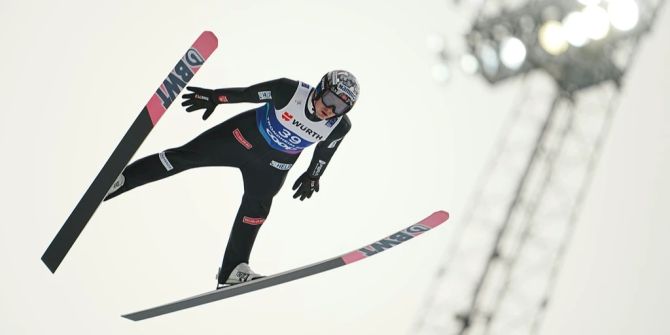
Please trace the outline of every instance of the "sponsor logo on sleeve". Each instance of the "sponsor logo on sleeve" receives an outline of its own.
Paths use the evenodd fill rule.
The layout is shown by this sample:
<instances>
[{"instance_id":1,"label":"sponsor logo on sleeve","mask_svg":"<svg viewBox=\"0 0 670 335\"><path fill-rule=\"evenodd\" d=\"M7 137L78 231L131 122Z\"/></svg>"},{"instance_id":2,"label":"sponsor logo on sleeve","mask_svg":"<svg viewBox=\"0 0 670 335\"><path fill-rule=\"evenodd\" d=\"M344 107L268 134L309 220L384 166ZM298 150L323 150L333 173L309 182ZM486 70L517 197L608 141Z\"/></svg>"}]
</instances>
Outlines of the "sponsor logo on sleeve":
<instances>
[{"instance_id":1,"label":"sponsor logo on sleeve","mask_svg":"<svg viewBox=\"0 0 670 335\"><path fill-rule=\"evenodd\" d=\"M327 163L327 162L323 160L319 160L316 166L312 175L316 176L320 175L321 172L323 168Z\"/></svg>"},{"instance_id":2,"label":"sponsor logo on sleeve","mask_svg":"<svg viewBox=\"0 0 670 335\"><path fill-rule=\"evenodd\" d=\"M260 100L272 100L271 91L261 91L257 93L259 94L258 95Z\"/></svg>"},{"instance_id":3,"label":"sponsor logo on sleeve","mask_svg":"<svg viewBox=\"0 0 670 335\"><path fill-rule=\"evenodd\" d=\"M286 171L290 169L293 165L293 164L286 163L282 163L272 160L270 163L271 166L279 170Z\"/></svg>"},{"instance_id":4,"label":"sponsor logo on sleeve","mask_svg":"<svg viewBox=\"0 0 670 335\"><path fill-rule=\"evenodd\" d=\"M228 97L224 95L220 95L222 96L218 96L218 101L221 103L227 103L228 101Z\"/></svg>"},{"instance_id":5,"label":"sponsor logo on sleeve","mask_svg":"<svg viewBox=\"0 0 670 335\"><path fill-rule=\"evenodd\" d=\"M242 220L243 222L243 223L251 225L260 225L264 223L265 219L266 218L256 218L244 216Z\"/></svg>"},{"instance_id":6,"label":"sponsor logo on sleeve","mask_svg":"<svg viewBox=\"0 0 670 335\"><path fill-rule=\"evenodd\" d=\"M248 150L249 150L254 147L253 146L251 143L246 140L239 129L240 128L236 128L233 132L233 134L236 140L241 144Z\"/></svg>"},{"instance_id":7,"label":"sponsor logo on sleeve","mask_svg":"<svg viewBox=\"0 0 670 335\"><path fill-rule=\"evenodd\" d=\"M310 88L310 87L307 83L301 82L301 86L304 88Z\"/></svg>"},{"instance_id":8,"label":"sponsor logo on sleeve","mask_svg":"<svg viewBox=\"0 0 670 335\"><path fill-rule=\"evenodd\" d=\"M169 171L173 170L173 167L167 158L165 152L160 152L159 154L159 158L161 162L167 171Z\"/></svg>"},{"instance_id":9,"label":"sponsor logo on sleeve","mask_svg":"<svg viewBox=\"0 0 670 335\"><path fill-rule=\"evenodd\" d=\"M331 149L336 147L339 141L340 141L344 138L340 138L338 139L337 139L331 142L331 143L326 147Z\"/></svg>"}]
</instances>

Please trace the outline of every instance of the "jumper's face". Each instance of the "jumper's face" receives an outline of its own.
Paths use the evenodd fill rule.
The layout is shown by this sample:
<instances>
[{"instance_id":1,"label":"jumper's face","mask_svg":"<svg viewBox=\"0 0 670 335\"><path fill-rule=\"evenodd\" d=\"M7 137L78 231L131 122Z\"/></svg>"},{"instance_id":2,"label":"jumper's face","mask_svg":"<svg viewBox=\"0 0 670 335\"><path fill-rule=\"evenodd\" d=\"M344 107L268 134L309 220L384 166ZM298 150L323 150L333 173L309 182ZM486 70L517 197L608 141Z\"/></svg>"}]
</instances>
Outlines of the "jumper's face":
<instances>
[{"instance_id":1,"label":"jumper's face","mask_svg":"<svg viewBox=\"0 0 670 335\"><path fill-rule=\"evenodd\" d=\"M315 113L318 118L322 120L324 120L332 117L336 115L334 111L333 107L328 107L323 103L322 98L317 99L314 104L315 109Z\"/></svg>"}]
</instances>

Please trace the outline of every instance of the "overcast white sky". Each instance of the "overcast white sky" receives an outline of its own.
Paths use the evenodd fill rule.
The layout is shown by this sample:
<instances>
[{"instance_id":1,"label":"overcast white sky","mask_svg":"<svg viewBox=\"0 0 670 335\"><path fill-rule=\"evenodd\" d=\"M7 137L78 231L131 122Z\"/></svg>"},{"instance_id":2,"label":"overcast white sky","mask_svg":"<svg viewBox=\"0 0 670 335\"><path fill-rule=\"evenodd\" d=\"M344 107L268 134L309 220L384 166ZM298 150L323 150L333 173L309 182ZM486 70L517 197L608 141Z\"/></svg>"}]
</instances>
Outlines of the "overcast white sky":
<instances>
[{"instance_id":1,"label":"overcast white sky","mask_svg":"<svg viewBox=\"0 0 670 335\"><path fill-rule=\"evenodd\" d=\"M315 83L328 69L345 68L357 74L362 86L361 98L351 115L353 127L322 180L321 191L306 203L292 200L289 184L306 168L312 150L305 153L291 173L259 235L251 260L255 271L269 274L328 258L362 246L417 221L439 208L452 212L451 224L456 224L505 118L518 94L518 82L493 89L477 78L458 76L447 86L437 86L429 76L434 56L424 47L427 34L451 31L460 14L443 1L408 2L390 1L225 1L151 2L24 1L10 0L0 4L3 110L0 114L0 142L3 149L0 236L0 334L182 334L186 333L403 334L409 329L452 228L448 225L373 258L310 278L141 323L128 322L119 315L213 289L214 278L241 195L241 179L237 170L210 168L194 170L136 190L101 206L55 276L40 262L40 256L144 104L180 56L204 29L218 34L220 46L190 84L206 87L243 86L283 76ZM670 274L665 256L670 253L667 203L670 196L670 137L669 106L670 12L665 9L654 32L645 40L633 70L571 245L542 334L668 334L670 327L664 319L670 306ZM253 105L224 106L205 122L174 104L145 142L135 158L183 144L199 133Z\"/></svg>"}]
</instances>

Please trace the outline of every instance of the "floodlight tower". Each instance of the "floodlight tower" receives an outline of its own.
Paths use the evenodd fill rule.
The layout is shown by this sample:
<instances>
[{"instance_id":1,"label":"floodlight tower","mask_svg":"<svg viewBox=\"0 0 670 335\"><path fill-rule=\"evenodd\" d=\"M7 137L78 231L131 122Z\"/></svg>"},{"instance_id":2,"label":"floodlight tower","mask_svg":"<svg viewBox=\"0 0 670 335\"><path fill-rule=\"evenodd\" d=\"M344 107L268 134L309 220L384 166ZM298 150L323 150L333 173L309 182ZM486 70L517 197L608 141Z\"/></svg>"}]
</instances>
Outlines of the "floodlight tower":
<instances>
[{"instance_id":1,"label":"floodlight tower","mask_svg":"<svg viewBox=\"0 0 670 335\"><path fill-rule=\"evenodd\" d=\"M449 248L428 292L426 302L410 334L507 335L539 333L542 319L548 305L560 265L612 120L625 79L641 39L651 28L663 0L544 0L507 2L490 0L484 3L465 37L470 55L482 76L493 85L510 78L523 76L525 86L516 108L508 120L504 132L465 214L449 244Z\"/></svg>"}]
</instances>

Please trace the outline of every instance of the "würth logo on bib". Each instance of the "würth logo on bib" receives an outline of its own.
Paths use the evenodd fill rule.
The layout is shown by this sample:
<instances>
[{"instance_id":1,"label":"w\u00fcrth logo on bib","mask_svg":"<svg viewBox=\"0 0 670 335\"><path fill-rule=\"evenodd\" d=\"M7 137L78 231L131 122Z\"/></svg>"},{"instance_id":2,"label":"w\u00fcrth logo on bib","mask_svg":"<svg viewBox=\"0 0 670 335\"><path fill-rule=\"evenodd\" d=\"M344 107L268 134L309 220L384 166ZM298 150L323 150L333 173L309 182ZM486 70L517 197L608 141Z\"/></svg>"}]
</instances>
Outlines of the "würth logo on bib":
<instances>
[{"instance_id":1,"label":"w\u00fcrth logo on bib","mask_svg":"<svg viewBox=\"0 0 670 335\"><path fill-rule=\"evenodd\" d=\"M282 115L282 119L284 119L286 121L291 121L289 120L293 119L293 115L289 114L291 113L285 112Z\"/></svg>"},{"instance_id":2,"label":"w\u00fcrth logo on bib","mask_svg":"<svg viewBox=\"0 0 670 335\"><path fill-rule=\"evenodd\" d=\"M293 120L291 124L297 127L308 135L318 140L322 140L323 136L317 133L313 130L308 127L297 120Z\"/></svg>"},{"instance_id":3,"label":"w\u00fcrth logo on bib","mask_svg":"<svg viewBox=\"0 0 670 335\"><path fill-rule=\"evenodd\" d=\"M262 224L265 220L264 218L255 218L244 216L242 222L251 225L258 225Z\"/></svg>"}]
</instances>

